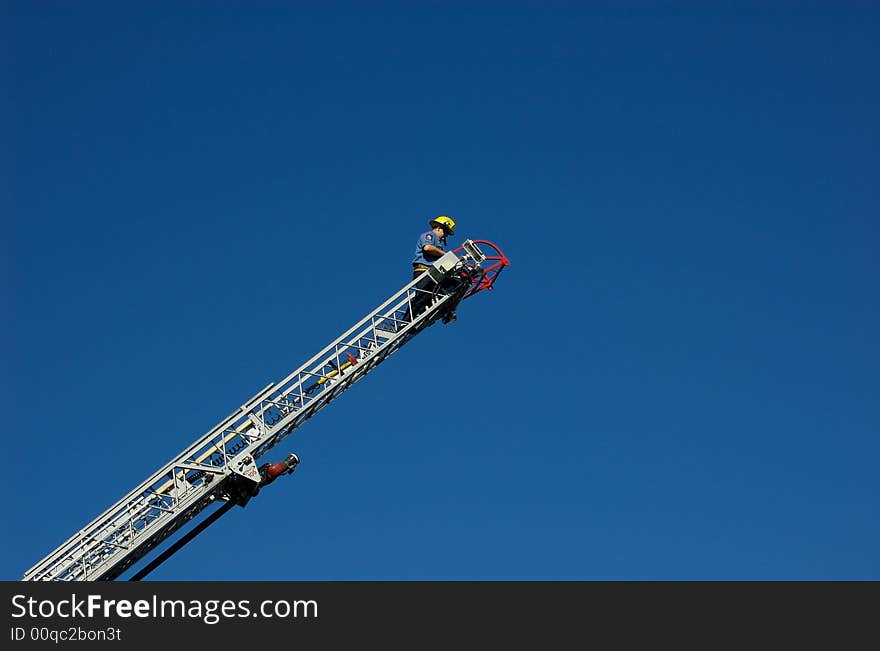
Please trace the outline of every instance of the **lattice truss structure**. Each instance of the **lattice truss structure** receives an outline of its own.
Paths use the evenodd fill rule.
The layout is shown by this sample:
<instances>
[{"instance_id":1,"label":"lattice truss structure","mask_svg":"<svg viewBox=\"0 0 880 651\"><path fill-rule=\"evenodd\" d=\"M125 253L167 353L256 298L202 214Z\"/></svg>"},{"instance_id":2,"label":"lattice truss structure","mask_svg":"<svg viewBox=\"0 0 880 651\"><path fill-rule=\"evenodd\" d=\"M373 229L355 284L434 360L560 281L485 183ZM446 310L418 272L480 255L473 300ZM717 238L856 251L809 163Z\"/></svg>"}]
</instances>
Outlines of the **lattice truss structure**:
<instances>
[{"instance_id":1,"label":"lattice truss structure","mask_svg":"<svg viewBox=\"0 0 880 651\"><path fill-rule=\"evenodd\" d=\"M260 475L255 461L389 357L419 332L442 318L447 321L462 300L484 289L492 289L496 278L509 262L491 242L469 240L458 250L444 254L425 274L404 286L280 382L270 384L25 573L23 581L113 580L215 501L234 501L243 505L259 491ZM481 246L498 254L486 256Z\"/></svg>"}]
</instances>

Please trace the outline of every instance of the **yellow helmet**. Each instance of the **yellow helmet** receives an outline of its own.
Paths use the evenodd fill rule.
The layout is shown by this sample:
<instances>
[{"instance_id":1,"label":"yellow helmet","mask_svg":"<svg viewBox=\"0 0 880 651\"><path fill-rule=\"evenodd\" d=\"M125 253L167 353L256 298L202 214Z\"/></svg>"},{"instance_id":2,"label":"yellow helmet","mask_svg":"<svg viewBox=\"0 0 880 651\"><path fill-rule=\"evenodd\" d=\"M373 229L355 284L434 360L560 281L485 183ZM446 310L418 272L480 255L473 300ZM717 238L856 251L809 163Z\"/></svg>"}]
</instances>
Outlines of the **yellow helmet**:
<instances>
[{"instance_id":1,"label":"yellow helmet","mask_svg":"<svg viewBox=\"0 0 880 651\"><path fill-rule=\"evenodd\" d=\"M454 235L455 221L448 216L444 215L441 215L430 221L429 224L432 228L441 227L447 235Z\"/></svg>"}]
</instances>

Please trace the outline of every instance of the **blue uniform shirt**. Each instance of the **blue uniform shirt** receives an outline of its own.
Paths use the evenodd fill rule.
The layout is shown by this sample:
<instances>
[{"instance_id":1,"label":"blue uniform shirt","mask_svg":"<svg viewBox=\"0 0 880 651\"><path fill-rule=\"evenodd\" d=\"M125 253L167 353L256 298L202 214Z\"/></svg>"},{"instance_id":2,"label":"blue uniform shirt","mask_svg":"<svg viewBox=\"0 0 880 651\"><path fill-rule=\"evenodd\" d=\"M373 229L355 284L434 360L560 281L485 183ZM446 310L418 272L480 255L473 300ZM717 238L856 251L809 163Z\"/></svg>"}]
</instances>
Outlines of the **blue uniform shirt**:
<instances>
[{"instance_id":1,"label":"blue uniform shirt","mask_svg":"<svg viewBox=\"0 0 880 651\"><path fill-rule=\"evenodd\" d=\"M426 257L423 247L426 245L432 245L444 251L445 251L444 245L432 230L421 235L418 240L416 252L412 264L420 264L430 266L439 257Z\"/></svg>"}]
</instances>

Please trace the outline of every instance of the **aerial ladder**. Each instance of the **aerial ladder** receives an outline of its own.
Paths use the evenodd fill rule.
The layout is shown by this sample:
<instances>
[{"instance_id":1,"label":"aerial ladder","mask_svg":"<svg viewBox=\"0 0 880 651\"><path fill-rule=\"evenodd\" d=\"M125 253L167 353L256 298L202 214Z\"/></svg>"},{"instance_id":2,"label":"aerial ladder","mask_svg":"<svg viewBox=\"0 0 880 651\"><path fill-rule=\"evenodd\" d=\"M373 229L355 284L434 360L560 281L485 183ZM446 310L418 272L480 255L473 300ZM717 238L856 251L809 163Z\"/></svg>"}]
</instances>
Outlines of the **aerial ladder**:
<instances>
[{"instance_id":1,"label":"aerial ladder","mask_svg":"<svg viewBox=\"0 0 880 651\"><path fill-rule=\"evenodd\" d=\"M292 452L282 461L257 465L261 457L426 328L439 321L454 322L456 309L463 300L491 288L509 261L496 245L484 240L467 240L457 249L445 253L420 276L412 280L281 381L271 383L23 574L23 581L93 581L115 580L215 503L221 505L178 538L129 580L140 580L234 506L245 506L260 490L282 476L293 472L301 460Z\"/></svg>"}]
</instances>

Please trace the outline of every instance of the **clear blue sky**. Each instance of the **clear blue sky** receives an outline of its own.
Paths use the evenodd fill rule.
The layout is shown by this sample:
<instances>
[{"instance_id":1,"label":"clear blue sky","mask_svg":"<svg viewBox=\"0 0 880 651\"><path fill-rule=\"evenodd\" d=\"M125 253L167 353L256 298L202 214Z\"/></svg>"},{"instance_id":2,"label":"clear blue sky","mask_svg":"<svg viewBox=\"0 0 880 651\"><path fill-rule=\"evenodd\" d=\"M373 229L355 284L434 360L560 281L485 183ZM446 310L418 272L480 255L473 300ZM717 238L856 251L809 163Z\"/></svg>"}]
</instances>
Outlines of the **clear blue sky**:
<instances>
[{"instance_id":1,"label":"clear blue sky","mask_svg":"<svg viewBox=\"0 0 880 651\"><path fill-rule=\"evenodd\" d=\"M458 323L431 327L278 447L272 460L295 450L303 460L296 474L266 489L244 509L233 510L150 576L150 580L669 579L880 579L878 219L880 215L880 10L874 3L722 3L527 3L5 2L2 11L2 363L6 495L0 578L17 581L23 572L270 382L281 379L407 281L415 240L437 213L458 220L456 238L493 239L513 262L494 291L462 304Z\"/></svg>"}]
</instances>

